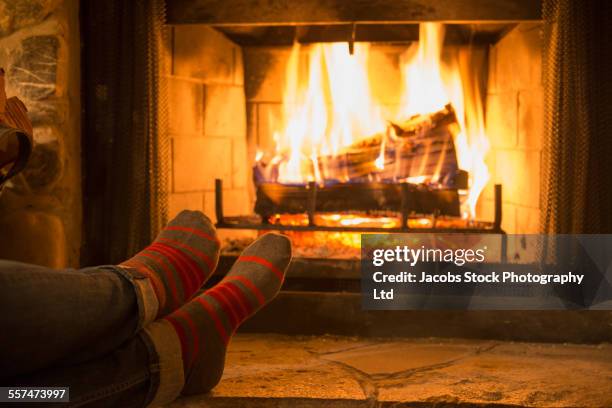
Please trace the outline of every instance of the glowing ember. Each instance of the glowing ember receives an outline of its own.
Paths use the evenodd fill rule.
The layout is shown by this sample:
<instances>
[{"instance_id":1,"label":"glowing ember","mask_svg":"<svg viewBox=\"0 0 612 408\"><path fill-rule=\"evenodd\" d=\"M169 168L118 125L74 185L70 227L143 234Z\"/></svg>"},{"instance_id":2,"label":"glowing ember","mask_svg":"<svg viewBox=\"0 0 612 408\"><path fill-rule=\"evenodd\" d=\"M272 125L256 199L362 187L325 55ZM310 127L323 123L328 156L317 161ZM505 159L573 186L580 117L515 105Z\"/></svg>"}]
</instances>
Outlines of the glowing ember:
<instances>
[{"instance_id":1,"label":"glowing ember","mask_svg":"<svg viewBox=\"0 0 612 408\"><path fill-rule=\"evenodd\" d=\"M397 138L389 122L402 123L416 115L428 115L439 111L449 104L456 115L459 129L451 135L458 166L469 173L469 190L465 193L462 211L464 217L474 218L477 199L490 178L484 159L489 147L484 130L483 108L475 70L470 69L468 50L458 49L442 62L441 55L444 32L442 24L425 23L420 26L419 42L406 49L401 60L402 86L402 101L395 117L384 117L378 107L383 105L374 99L371 93L367 65L369 48L367 44L355 44L353 56L349 54L345 43L315 44L304 49L297 42L293 47L287 67L287 79L284 90L283 120L274 135L276 147L274 152L258 153L256 159L258 163L268 157L267 164L275 164L261 169L275 172L274 181L285 184L302 184L313 181L333 180L337 182L350 182L353 178L339 160L327 160L343 156L348 148L375 140L381 151L371 159L372 174L392 174L399 162L388 164L387 141ZM436 182L440 179L446 148L443 148L438 164L430 174L413 174L401 180L415 183ZM354 217L343 216L342 221L356 226Z\"/></svg>"},{"instance_id":2,"label":"glowing ember","mask_svg":"<svg viewBox=\"0 0 612 408\"><path fill-rule=\"evenodd\" d=\"M283 233L291 237L295 251L295 256L346 259L358 259L360 255L361 239L362 233L353 232L305 231L283 231ZM396 228L402 226L399 217L382 215L378 216L365 214L342 214L324 213L315 215L315 222L317 226L373 227ZM464 219L449 217L439 217L435 219L431 217L416 217L408 219L408 227L413 230L429 228L436 226L442 228L451 228L459 230L468 228L487 227L485 223L475 223ZM283 214L271 217L269 221L273 224L301 226L309 225L307 215L299 214Z\"/></svg>"}]
</instances>

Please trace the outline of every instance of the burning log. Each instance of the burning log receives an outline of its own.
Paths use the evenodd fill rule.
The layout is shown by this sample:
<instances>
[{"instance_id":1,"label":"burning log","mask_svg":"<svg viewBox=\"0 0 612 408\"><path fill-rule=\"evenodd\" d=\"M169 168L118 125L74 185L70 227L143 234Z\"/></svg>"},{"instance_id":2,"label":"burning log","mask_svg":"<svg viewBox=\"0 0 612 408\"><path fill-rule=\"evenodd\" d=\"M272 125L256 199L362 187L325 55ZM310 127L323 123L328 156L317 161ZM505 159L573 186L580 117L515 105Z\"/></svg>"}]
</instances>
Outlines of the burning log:
<instances>
[{"instance_id":1,"label":"burning log","mask_svg":"<svg viewBox=\"0 0 612 408\"><path fill-rule=\"evenodd\" d=\"M460 216L460 204L457 188L467 188L467 174L458 169L454 140L460 128L453 108L448 105L439 111L425 115L417 115L401 123L390 123L385 134L377 134L342 149L338 154L318 157L304 161L310 168L307 174L319 181L319 185L294 184L290 185L277 182L282 161L278 158L267 165L258 162L254 170L254 175L257 192L255 212L265 219L275 214L292 214L310 212L391 211L400 212L405 215L410 213L425 214L437 213L443 215Z\"/></svg>"},{"instance_id":2,"label":"burning log","mask_svg":"<svg viewBox=\"0 0 612 408\"><path fill-rule=\"evenodd\" d=\"M401 123L390 123L386 133L373 135L344 148L335 155L319 156L309 164L312 168L310 172L315 179L327 182L348 182L396 181L405 180L418 182L431 181L446 187L454 187L455 178L459 173L454 143L454 138L460 130L454 109L448 105L439 111L424 115L417 115ZM265 169L258 162L254 172L256 184L277 181L279 161L267 165Z\"/></svg>"},{"instance_id":3,"label":"burning log","mask_svg":"<svg viewBox=\"0 0 612 408\"><path fill-rule=\"evenodd\" d=\"M314 203L314 211L332 213L358 211L362 212L379 211L389 211L422 214L429 214L438 213L442 215L460 216L460 206L458 193L456 189L433 189L423 185L417 185L406 183L374 183L343 183L321 187L297 185L285 185L277 183L266 183L258 185L255 210L264 220L275 214L295 214L308 212L313 195L310 188L316 188Z\"/></svg>"}]
</instances>

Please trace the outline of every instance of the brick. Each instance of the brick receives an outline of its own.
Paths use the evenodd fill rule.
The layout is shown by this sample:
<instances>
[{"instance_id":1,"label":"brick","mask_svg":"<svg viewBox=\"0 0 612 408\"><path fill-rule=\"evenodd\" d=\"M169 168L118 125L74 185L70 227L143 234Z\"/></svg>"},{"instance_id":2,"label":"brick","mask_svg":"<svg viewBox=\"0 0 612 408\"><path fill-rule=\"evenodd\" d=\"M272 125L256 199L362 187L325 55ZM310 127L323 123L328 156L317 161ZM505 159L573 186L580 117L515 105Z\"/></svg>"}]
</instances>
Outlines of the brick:
<instances>
[{"instance_id":1,"label":"brick","mask_svg":"<svg viewBox=\"0 0 612 408\"><path fill-rule=\"evenodd\" d=\"M503 201L535 208L539 208L540 194L540 151L503 150L496 151L496 165L494 173L494 179L496 183L501 183L503 190Z\"/></svg>"},{"instance_id":2,"label":"brick","mask_svg":"<svg viewBox=\"0 0 612 408\"><path fill-rule=\"evenodd\" d=\"M249 102L247 105L247 142L249 151L253 153L253 158L257 147L258 135L258 104Z\"/></svg>"},{"instance_id":3,"label":"brick","mask_svg":"<svg viewBox=\"0 0 612 408\"><path fill-rule=\"evenodd\" d=\"M489 50L488 72L487 79L487 86L486 88L488 93L496 93L500 91L498 84L499 82L497 76L497 71L496 67L497 63L498 46L492 46Z\"/></svg>"},{"instance_id":4,"label":"brick","mask_svg":"<svg viewBox=\"0 0 612 408\"><path fill-rule=\"evenodd\" d=\"M492 199L488 199L481 196L476 206L476 220L488 221L493 222L495 213L494 208L494 202Z\"/></svg>"},{"instance_id":5,"label":"brick","mask_svg":"<svg viewBox=\"0 0 612 408\"><path fill-rule=\"evenodd\" d=\"M242 48L234 48L234 80L233 82L235 85L244 86L244 61Z\"/></svg>"},{"instance_id":6,"label":"brick","mask_svg":"<svg viewBox=\"0 0 612 408\"><path fill-rule=\"evenodd\" d=\"M508 203L502 203L502 228L506 233L511 234L516 234L516 205Z\"/></svg>"},{"instance_id":7,"label":"brick","mask_svg":"<svg viewBox=\"0 0 612 408\"><path fill-rule=\"evenodd\" d=\"M180 212L184 210L191 210L204 211L204 193L198 192L191 193L171 193L168 198L168 211L169 219L173 218Z\"/></svg>"},{"instance_id":8,"label":"brick","mask_svg":"<svg viewBox=\"0 0 612 408\"><path fill-rule=\"evenodd\" d=\"M500 92L511 90L519 90L530 89L535 85L541 84L541 60L542 48L541 23L524 23L518 25L495 45L496 58L494 66L495 71L494 74L495 82L493 91Z\"/></svg>"},{"instance_id":9,"label":"brick","mask_svg":"<svg viewBox=\"0 0 612 408\"><path fill-rule=\"evenodd\" d=\"M219 178L227 182L231 179L231 143L230 139L212 138L178 138L173 140L173 182L174 192L184 192L208 190L214 190L214 178Z\"/></svg>"},{"instance_id":10,"label":"brick","mask_svg":"<svg viewBox=\"0 0 612 408\"><path fill-rule=\"evenodd\" d=\"M248 214L252 212L253 208L250 202L250 198L247 193L246 189L233 189L224 191L224 214L229 215L243 215Z\"/></svg>"},{"instance_id":11,"label":"brick","mask_svg":"<svg viewBox=\"0 0 612 408\"><path fill-rule=\"evenodd\" d=\"M486 133L493 148L511 148L517 146L517 92L510 91L497 94L491 94L487 95L486 113Z\"/></svg>"},{"instance_id":12,"label":"brick","mask_svg":"<svg viewBox=\"0 0 612 408\"><path fill-rule=\"evenodd\" d=\"M205 192L204 195L204 214L208 216L212 221L216 223L218 221L216 217L215 200L215 192Z\"/></svg>"},{"instance_id":13,"label":"brick","mask_svg":"<svg viewBox=\"0 0 612 408\"><path fill-rule=\"evenodd\" d=\"M281 102L283 99L283 93L286 76L286 68L290 54L290 48L284 47L244 47L243 52L245 71L245 91L247 100L259 102Z\"/></svg>"},{"instance_id":14,"label":"brick","mask_svg":"<svg viewBox=\"0 0 612 408\"><path fill-rule=\"evenodd\" d=\"M282 120L284 115L283 110L283 105L277 104L261 103L263 104L258 104L257 112L257 146L262 150L266 152L273 152L275 147L273 136L275 131L279 131L283 129L282 124L283 126Z\"/></svg>"},{"instance_id":15,"label":"brick","mask_svg":"<svg viewBox=\"0 0 612 408\"><path fill-rule=\"evenodd\" d=\"M536 234L541 232L540 225L540 217L541 211L540 209L521 206L517 206L516 227L516 232L520 234Z\"/></svg>"},{"instance_id":16,"label":"brick","mask_svg":"<svg viewBox=\"0 0 612 408\"><path fill-rule=\"evenodd\" d=\"M519 92L518 115L518 145L521 147L537 149L541 149L544 137L544 119L543 96L543 90L540 85L532 90Z\"/></svg>"},{"instance_id":17,"label":"brick","mask_svg":"<svg viewBox=\"0 0 612 408\"><path fill-rule=\"evenodd\" d=\"M199 79L208 82L233 84L235 72L234 68L235 52L239 47L222 34L213 28L203 25L180 25L174 27L174 58L173 71L175 75Z\"/></svg>"},{"instance_id":18,"label":"brick","mask_svg":"<svg viewBox=\"0 0 612 408\"><path fill-rule=\"evenodd\" d=\"M246 108L243 88L239 86L217 85L206 85L206 98L204 120L204 134L208 137L215 136L219 136L244 139L246 136Z\"/></svg>"},{"instance_id":19,"label":"brick","mask_svg":"<svg viewBox=\"0 0 612 408\"><path fill-rule=\"evenodd\" d=\"M493 200L494 198L494 184L492 180L492 175L491 178L487 184L485 186L481 193L480 198L488 200ZM491 170L494 168L490 167L488 168ZM503 190L502 193L503 195Z\"/></svg>"},{"instance_id":20,"label":"brick","mask_svg":"<svg viewBox=\"0 0 612 408\"><path fill-rule=\"evenodd\" d=\"M251 175L251 168L254 160L254 156L247 156L247 144L245 139L234 139L232 142L232 187L242 189L247 187L247 183L251 180L250 173Z\"/></svg>"},{"instance_id":21,"label":"brick","mask_svg":"<svg viewBox=\"0 0 612 408\"><path fill-rule=\"evenodd\" d=\"M223 211L225 216L249 215L253 213L253 203L246 189L224 189L223 194ZM205 192L205 214L216 222L215 207L215 192Z\"/></svg>"},{"instance_id":22,"label":"brick","mask_svg":"<svg viewBox=\"0 0 612 408\"><path fill-rule=\"evenodd\" d=\"M543 85L542 66L543 34L543 27L542 23L521 23L518 26L525 49L528 56L529 63L528 66L528 78L523 87L529 89Z\"/></svg>"},{"instance_id":23,"label":"brick","mask_svg":"<svg viewBox=\"0 0 612 408\"><path fill-rule=\"evenodd\" d=\"M203 130L204 94L203 85L192 81L173 78L169 78L168 85L169 100L168 107L169 131L174 136L201 135Z\"/></svg>"},{"instance_id":24,"label":"brick","mask_svg":"<svg viewBox=\"0 0 612 408\"><path fill-rule=\"evenodd\" d=\"M252 166L258 150L257 139L257 104L253 103L248 103L247 106L247 156L248 173L246 185L247 190L249 191L250 197L254 197L255 193L254 186L252 182Z\"/></svg>"}]
</instances>

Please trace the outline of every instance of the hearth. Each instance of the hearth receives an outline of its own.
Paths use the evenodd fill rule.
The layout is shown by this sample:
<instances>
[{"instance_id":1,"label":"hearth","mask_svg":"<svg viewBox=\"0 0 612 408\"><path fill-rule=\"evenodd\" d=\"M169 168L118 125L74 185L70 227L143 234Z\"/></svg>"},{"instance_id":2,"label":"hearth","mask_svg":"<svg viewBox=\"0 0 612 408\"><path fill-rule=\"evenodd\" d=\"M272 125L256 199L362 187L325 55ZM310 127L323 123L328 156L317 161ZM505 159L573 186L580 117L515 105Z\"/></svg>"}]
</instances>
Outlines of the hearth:
<instances>
[{"instance_id":1,"label":"hearth","mask_svg":"<svg viewBox=\"0 0 612 408\"><path fill-rule=\"evenodd\" d=\"M168 108L167 135L170 149L147 152L146 162L159 164L157 168L134 167L129 160L142 153L141 141L121 138L107 109L112 103L121 106L135 92L123 78L125 72L99 70L97 50L116 43L92 28L86 75L87 110L96 120L86 120L86 229L89 248L115 248L117 260L127 250L121 238L186 209L201 210L216 222L224 247L218 278L232 263L238 250L264 231L279 231L292 237L295 256L280 300L251 324L260 328L307 307L312 313L310 324L299 324L303 332L326 331L371 333L383 314L359 313L359 251L361 234L381 232L470 232L497 239L507 258L516 259L525 250L523 241L508 234L572 231L557 226L578 225L596 211L586 211L587 205L572 207L571 185L575 191L599 191L605 199L605 188L583 190L598 179L595 167L607 165L606 161L588 162L588 171L572 175L566 156L580 151L578 137L550 138L575 122L557 128L553 114L561 107L544 104L544 79L552 80L555 69L541 67L543 52L551 53L551 26L542 22L542 3L525 0L445 2L412 0L390 1L260 1L167 0L164 50L155 57L161 71L158 103ZM138 183L137 174L161 175L150 191L167 193L167 197L143 194L106 206L107 197L126 196ZM425 314L388 314L387 329L397 320L417 319L422 328ZM88 15L92 21L119 21L110 8L102 15L94 6ZM117 165L117 177L97 178ZM87 263L107 263L108 258L94 256ZM445 324L432 323L430 333L440 332ZM517 313L509 326L515 327L525 315ZM496 312L486 326L503 321ZM458 313L460 320L475 322L469 315ZM102 161L118 155L124 160ZM439 319L453 319L441 313Z\"/></svg>"}]
</instances>

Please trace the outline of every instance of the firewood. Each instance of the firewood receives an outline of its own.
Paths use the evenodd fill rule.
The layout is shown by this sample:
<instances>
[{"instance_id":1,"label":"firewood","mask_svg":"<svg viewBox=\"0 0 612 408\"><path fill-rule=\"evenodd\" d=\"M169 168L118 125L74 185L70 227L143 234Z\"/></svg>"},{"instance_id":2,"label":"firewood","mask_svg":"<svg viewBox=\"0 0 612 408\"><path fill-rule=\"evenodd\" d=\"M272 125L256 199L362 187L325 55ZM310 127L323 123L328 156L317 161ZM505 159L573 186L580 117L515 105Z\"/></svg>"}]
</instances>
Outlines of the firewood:
<instances>
[{"instance_id":1,"label":"firewood","mask_svg":"<svg viewBox=\"0 0 612 408\"><path fill-rule=\"evenodd\" d=\"M406 213L428 214L437 213L443 215L460 216L459 192L455 189L436 189L404 183L386 183L374 182L372 183L342 183L317 187L315 211L329 213L359 211L363 212L378 211L386 211L401 212L403 202ZM264 219L276 214L294 214L307 212L310 193L308 186L292 185L284 185L277 183L264 183L257 186L255 212Z\"/></svg>"},{"instance_id":2,"label":"firewood","mask_svg":"<svg viewBox=\"0 0 612 408\"><path fill-rule=\"evenodd\" d=\"M335 155L318 156L316 161L317 171L325 182L341 182L396 181L420 176L425 180L433 180L447 185L458 171L454 140L459 131L459 126L454 110L448 105L439 111L424 115L417 115L399 123L390 123L385 132L366 137L342 149ZM256 184L277 181L271 175L278 175L277 164L271 164L266 167L259 162L254 170ZM382 158L383 166L377 159Z\"/></svg>"}]
</instances>

